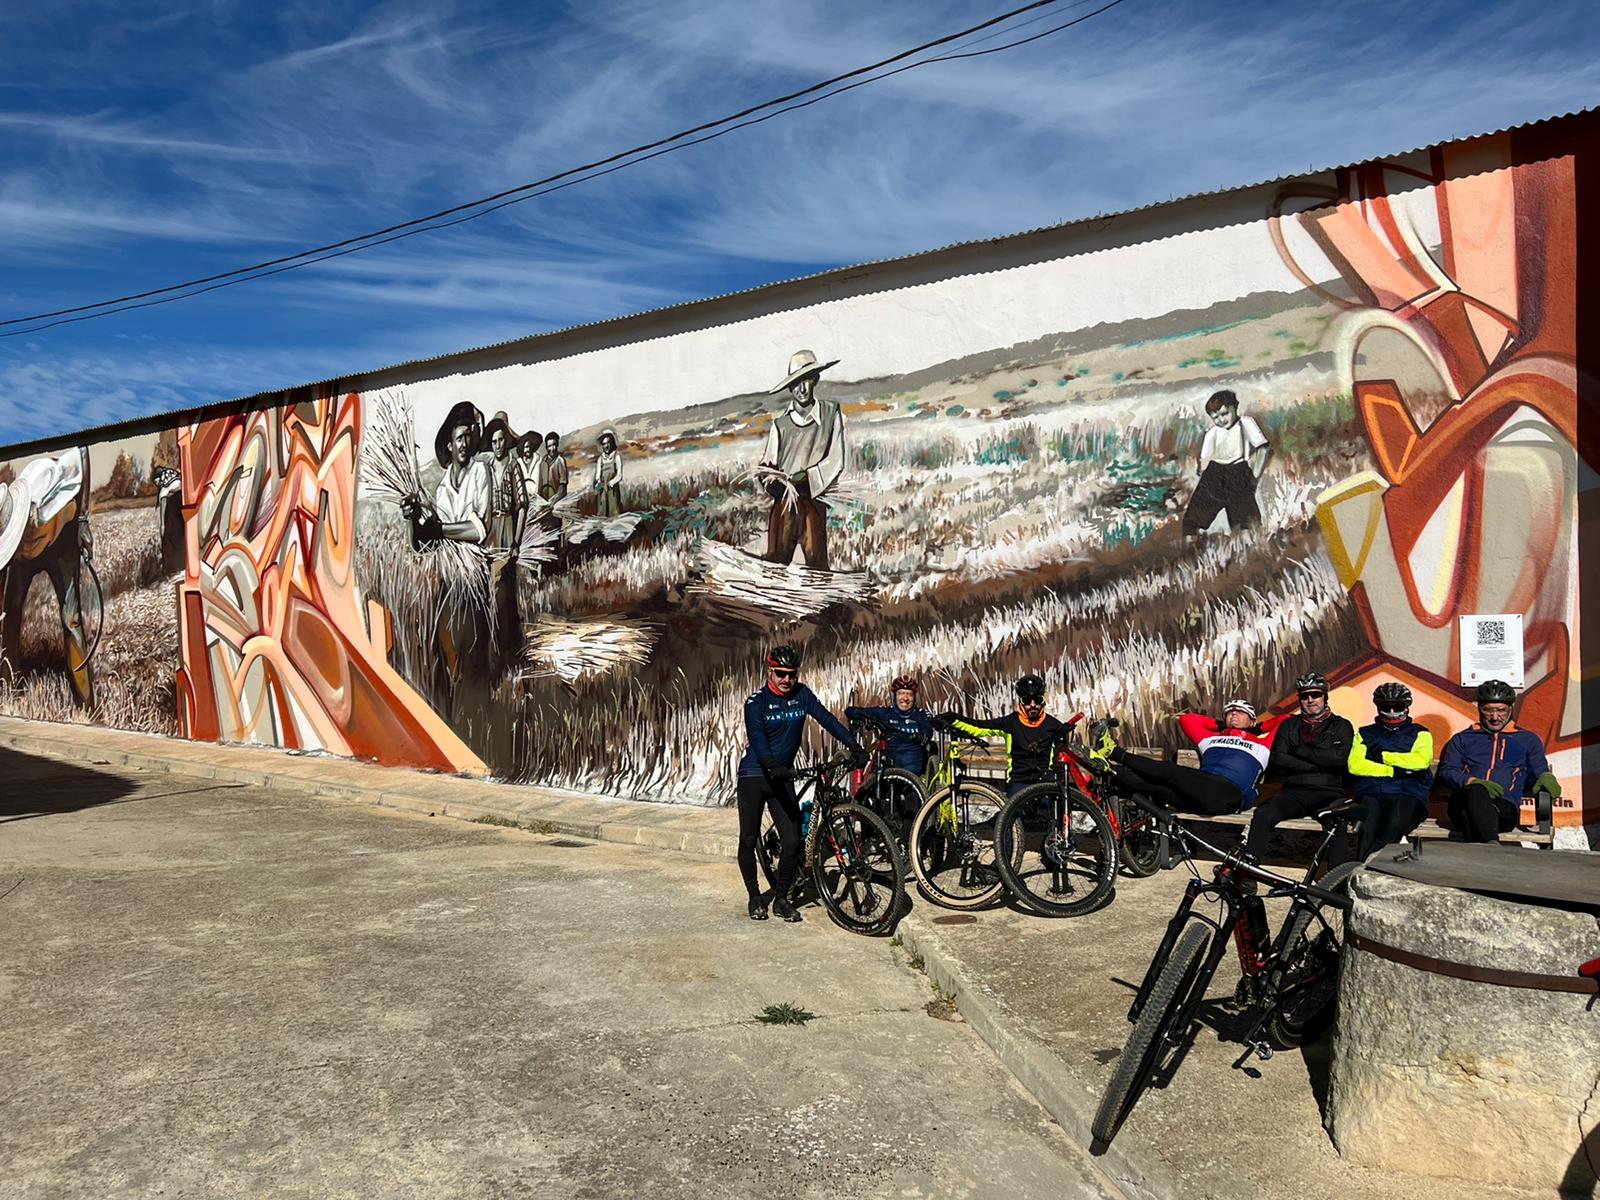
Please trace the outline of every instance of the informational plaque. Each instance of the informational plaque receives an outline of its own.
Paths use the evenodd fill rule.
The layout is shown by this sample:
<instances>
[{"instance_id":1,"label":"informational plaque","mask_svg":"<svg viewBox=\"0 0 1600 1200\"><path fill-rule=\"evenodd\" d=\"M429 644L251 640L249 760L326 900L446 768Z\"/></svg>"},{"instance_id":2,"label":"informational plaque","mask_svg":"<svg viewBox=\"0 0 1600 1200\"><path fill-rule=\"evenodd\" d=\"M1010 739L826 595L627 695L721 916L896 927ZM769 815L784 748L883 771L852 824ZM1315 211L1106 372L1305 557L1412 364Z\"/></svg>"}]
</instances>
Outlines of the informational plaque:
<instances>
[{"instance_id":1,"label":"informational plaque","mask_svg":"<svg viewBox=\"0 0 1600 1200\"><path fill-rule=\"evenodd\" d=\"M1485 614L1461 616L1460 659L1461 681L1464 686L1474 686L1490 679L1498 679L1520 690L1524 684L1523 618L1521 614Z\"/></svg>"}]
</instances>

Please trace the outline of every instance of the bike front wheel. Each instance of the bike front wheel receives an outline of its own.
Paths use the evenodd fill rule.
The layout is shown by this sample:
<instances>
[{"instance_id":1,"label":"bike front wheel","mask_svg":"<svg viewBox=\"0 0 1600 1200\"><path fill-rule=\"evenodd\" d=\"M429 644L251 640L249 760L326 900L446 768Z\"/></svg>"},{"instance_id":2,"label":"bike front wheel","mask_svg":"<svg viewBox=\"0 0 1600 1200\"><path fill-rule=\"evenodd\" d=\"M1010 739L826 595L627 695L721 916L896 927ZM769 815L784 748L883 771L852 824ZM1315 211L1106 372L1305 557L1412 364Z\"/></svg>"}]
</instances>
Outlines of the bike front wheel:
<instances>
[{"instance_id":1,"label":"bike front wheel","mask_svg":"<svg viewBox=\"0 0 1600 1200\"><path fill-rule=\"evenodd\" d=\"M1271 977L1276 1006L1264 1025L1264 1033L1276 1050L1294 1049L1321 1033L1333 1020L1336 1010L1338 981L1342 950L1342 914L1312 900L1292 907L1278 965ZM1331 870L1317 885L1323 889L1343 893L1360 863L1343 863Z\"/></svg>"},{"instance_id":2,"label":"bike front wheel","mask_svg":"<svg viewBox=\"0 0 1600 1200\"><path fill-rule=\"evenodd\" d=\"M884 819L897 838L903 857L909 856L909 836L911 825L924 803L926 796L922 781L914 773L898 768L886 768L866 778L852 798L853 802L869 809Z\"/></svg>"},{"instance_id":3,"label":"bike front wheel","mask_svg":"<svg viewBox=\"0 0 1600 1200\"><path fill-rule=\"evenodd\" d=\"M819 818L812 861L813 879L821 901L836 922L855 933L874 936L888 931L899 917L905 899L904 866L895 837L885 822L872 811L852 803L833 806Z\"/></svg>"},{"instance_id":4,"label":"bike front wheel","mask_svg":"<svg viewBox=\"0 0 1600 1200\"><path fill-rule=\"evenodd\" d=\"M978 909L995 903L1004 895L1005 885L995 861L995 830L1006 801L993 787L965 780L935 793L921 808L911 826L908 855L920 889L929 900L944 907L963 910Z\"/></svg>"},{"instance_id":5,"label":"bike front wheel","mask_svg":"<svg viewBox=\"0 0 1600 1200\"><path fill-rule=\"evenodd\" d=\"M1075 789L1063 794L1055 784L1046 782L1026 787L1009 800L999 816L995 838L996 864L1007 889L1017 901L1038 914L1055 917L1071 917L1086 914L1108 902L1113 892L1118 862L1118 843L1110 821L1101 808Z\"/></svg>"},{"instance_id":6,"label":"bike front wheel","mask_svg":"<svg viewBox=\"0 0 1600 1200\"><path fill-rule=\"evenodd\" d=\"M1206 981L1200 979L1211 934L1210 928L1194 922L1183 931L1156 980L1108 1084L1090 1128L1094 1141L1107 1146L1114 1138L1152 1078L1166 1048L1176 1047L1183 1033L1181 1025L1191 1006L1191 997L1204 991Z\"/></svg>"}]
</instances>

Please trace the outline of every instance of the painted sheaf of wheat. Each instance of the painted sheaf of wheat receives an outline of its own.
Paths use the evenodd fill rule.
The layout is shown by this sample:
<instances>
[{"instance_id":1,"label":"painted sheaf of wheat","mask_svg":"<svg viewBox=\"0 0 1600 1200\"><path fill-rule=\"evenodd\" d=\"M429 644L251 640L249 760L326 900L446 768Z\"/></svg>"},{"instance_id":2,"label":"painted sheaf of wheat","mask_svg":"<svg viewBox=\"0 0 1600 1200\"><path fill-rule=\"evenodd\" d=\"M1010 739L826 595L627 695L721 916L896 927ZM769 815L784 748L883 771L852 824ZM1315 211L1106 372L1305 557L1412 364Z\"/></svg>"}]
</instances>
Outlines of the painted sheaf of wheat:
<instances>
[{"instance_id":1,"label":"painted sheaf of wheat","mask_svg":"<svg viewBox=\"0 0 1600 1200\"><path fill-rule=\"evenodd\" d=\"M704 538L695 549L696 580L688 586L690 591L761 609L776 616L799 619L836 603L865 604L872 596L872 580L863 573L818 571L794 565L768 562L755 558L736 548Z\"/></svg>"},{"instance_id":2,"label":"painted sheaf of wheat","mask_svg":"<svg viewBox=\"0 0 1600 1200\"><path fill-rule=\"evenodd\" d=\"M632 620L608 620L576 621L546 615L527 627L523 674L528 677L555 676L570 684L582 677L603 674L625 664L642 664L647 661L658 637L656 630L645 622Z\"/></svg>"}]
</instances>

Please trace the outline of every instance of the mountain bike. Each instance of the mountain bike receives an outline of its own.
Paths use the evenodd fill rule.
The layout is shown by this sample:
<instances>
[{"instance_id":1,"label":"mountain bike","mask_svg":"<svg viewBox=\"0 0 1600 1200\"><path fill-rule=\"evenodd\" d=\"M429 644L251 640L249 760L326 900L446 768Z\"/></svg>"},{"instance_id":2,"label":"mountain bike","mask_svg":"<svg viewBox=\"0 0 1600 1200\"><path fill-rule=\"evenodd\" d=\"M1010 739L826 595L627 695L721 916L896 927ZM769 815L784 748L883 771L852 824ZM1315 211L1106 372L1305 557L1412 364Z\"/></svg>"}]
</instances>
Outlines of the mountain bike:
<instances>
[{"instance_id":1,"label":"mountain bike","mask_svg":"<svg viewBox=\"0 0 1600 1200\"><path fill-rule=\"evenodd\" d=\"M933 903L954 909L971 910L994 904L1003 898L1006 888L995 861L994 834L997 819L1006 802L1002 792L986 782L968 778L962 751L963 743L984 744L984 739L944 729L935 736L930 760L929 795L911 823L908 841L908 858L921 892Z\"/></svg>"},{"instance_id":2,"label":"mountain bike","mask_svg":"<svg viewBox=\"0 0 1600 1200\"><path fill-rule=\"evenodd\" d=\"M1162 826L1153 816L1109 785L1109 781L1091 765L1087 748L1068 737L1059 745L1058 751L1064 755L1073 786L1096 803L1105 811L1117 840L1119 865L1136 877L1147 877L1161 868L1165 856ZM1089 726L1088 737L1089 748L1098 743L1102 735L1120 724L1115 717L1094 719ZM1075 728L1084 716L1079 712L1067 723L1069 730Z\"/></svg>"},{"instance_id":3,"label":"mountain bike","mask_svg":"<svg viewBox=\"0 0 1600 1200\"><path fill-rule=\"evenodd\" d=\"M996 865L1006 888L1021 905L1041 915L1061 917L1081 916L1108 903L1113 893L1119 854L1118 835L1106 808L1080 788L1081 763L1071 744L1071 731L1082 718L1081 713L1073 717L1048 753L1056 777L1024 787L1007 800L997 819L995 829Z\"/></svg>"},{"instance_id":4,"label":"mountain bike","mask_svg":"<svg viewBox=\"0 0 1600 1200\"><path fill-rule=\"evenodd\" d=\"M1344 863L1332 869L1317 885L1312 882L1341 820L1356 804L1343 800L1316 814L1326 833L1303 877L1295 880L1264 869L1245 859L1239 849L1228 853L1207 842L1171 813L1141 795L1133 800L1160 821L1193 875L1129 1009L1128 1019L1134 1026L1090 1128L1097 1145L1109 1145L1146 1088L1164 1072L1163 1087L1175 1070L1190 1036L1197 1010L1232 938L1243 973L1234 998L1247 1025L1239 1039L1245 1049L1233 1065L1240 1068L1253 1055L1265 1061L1277 1050L1294 1048L1321 1031L1333 1019L1342 946L1342 915L1352 904L1346 894L1349 879L1361 863ZM1275 938L1271 936L1263 899L1252 885L1267 884L1267 898L1290 898L1291 904ZM1218 860L1209 883L1203 880L1193 858L1201 850ZM1196 908L1197 899L1221 905L1215 916Z\"/></svg>"},{"instance_id":5,"label":"mountain bike","mask_svg":"<svg viewBox=\"0 0 1600 1200\"><path fill-rule=\"evenodd\" d=\"M892 832L879 815L851 801L847 786L851 758L840 758L786 771L802 810L802 865L791 900L804 901L807 884L838 925L858 934L875 935L887 932L905 909L904 861ZM781 841L769 813L765 813L757 841L757 858L770 889L775 888Z\"/></svg>"}]
</instances>

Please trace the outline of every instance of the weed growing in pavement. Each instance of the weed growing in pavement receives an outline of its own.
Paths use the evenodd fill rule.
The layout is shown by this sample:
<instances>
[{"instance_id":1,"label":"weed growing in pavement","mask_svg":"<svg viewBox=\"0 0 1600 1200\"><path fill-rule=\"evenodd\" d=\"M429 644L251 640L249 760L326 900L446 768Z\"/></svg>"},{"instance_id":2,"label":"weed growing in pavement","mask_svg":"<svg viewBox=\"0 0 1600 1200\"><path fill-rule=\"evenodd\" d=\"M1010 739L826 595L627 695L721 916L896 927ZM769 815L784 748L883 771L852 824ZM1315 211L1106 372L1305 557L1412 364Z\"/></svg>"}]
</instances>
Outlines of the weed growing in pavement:
<instances>
[{"instance_id":1,"label":"weed growing in pavement","mask_svg":"<svg viewBox=\"0 0 1600 1200\"><path fill-rule=\"evenodd\" d=\"M779 1004L768 1005L755 1015L755 1020L760 1023L772 1025L802 1025L816 1018L816 1014L787 1002Z\"/></svg>"},{"instance_id":2,"label":"weed growing in pavement","mask_svg":"<svg viewBox=\"0 0 1600 1200\"><path fill-rule=\"evenodd\" d=\"M485 814L472 819L472 823L475 823L508 828L522 828L516 820L495 814Z\"/></svg>"},{"instance_id":3,"label":"weed growing in pavement","mask_svg":"<svg viewBox=\"0 0 1600 1200\"><path fill-rule=\"evenodd\" d=\"M912 955L909 966L913 969L920 972L924 970L925 966L925 960L922 954L916 953Z\"/></svg>"}]
</instances>

